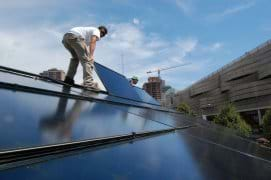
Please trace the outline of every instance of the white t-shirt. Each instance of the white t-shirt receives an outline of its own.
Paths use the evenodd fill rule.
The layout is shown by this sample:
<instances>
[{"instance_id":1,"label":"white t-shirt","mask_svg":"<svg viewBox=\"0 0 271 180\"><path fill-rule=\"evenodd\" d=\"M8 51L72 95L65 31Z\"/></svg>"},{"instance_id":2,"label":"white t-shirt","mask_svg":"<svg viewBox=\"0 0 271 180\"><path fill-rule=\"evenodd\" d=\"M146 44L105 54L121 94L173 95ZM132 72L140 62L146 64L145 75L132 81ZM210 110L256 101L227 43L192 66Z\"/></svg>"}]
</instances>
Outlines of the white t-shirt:
<instances>
[{"instance_id":1,"label":"white t-shirt","mask_svg":"<svg viewBox=\"0 0 271 180\"><path fill-rule=\"evenodd\" d=\"M73 33L74 34L83 37L85 41L87 46L89 46L90 42L90 39L92 35L95 35L97 38L98 41L100 38L100 32L98 28L94 27L75 27L71 29L70 29L69 33Z\"/></svg>"}]
</instances>

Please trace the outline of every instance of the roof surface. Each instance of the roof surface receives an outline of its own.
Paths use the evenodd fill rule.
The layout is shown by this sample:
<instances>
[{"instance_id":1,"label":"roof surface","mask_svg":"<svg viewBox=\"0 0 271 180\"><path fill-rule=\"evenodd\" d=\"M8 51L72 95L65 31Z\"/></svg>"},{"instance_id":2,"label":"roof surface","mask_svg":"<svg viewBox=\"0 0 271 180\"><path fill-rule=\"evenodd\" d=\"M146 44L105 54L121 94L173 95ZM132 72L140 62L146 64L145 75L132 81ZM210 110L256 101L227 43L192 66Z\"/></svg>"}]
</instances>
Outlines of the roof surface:
<instances>
[{"instance_id":1,"label":"roof surface","mask_svg":"<svg viewBox=\"0 0 271 180\"><path fill-rule=\"evenodd\" d=\"M99 64L95 64L96 70L108 92L93 92L84 90L79 87L69 87L60 82L29 73L4 67L0 67L0 162L0 179L114 179L270 179L271 171L271 149L264 148L249 140L233 135L230 130L196 119L191 118L171 110L162 107L151 97L141 89L131 86L125 77Z\"/></svg>"}]
</instances>

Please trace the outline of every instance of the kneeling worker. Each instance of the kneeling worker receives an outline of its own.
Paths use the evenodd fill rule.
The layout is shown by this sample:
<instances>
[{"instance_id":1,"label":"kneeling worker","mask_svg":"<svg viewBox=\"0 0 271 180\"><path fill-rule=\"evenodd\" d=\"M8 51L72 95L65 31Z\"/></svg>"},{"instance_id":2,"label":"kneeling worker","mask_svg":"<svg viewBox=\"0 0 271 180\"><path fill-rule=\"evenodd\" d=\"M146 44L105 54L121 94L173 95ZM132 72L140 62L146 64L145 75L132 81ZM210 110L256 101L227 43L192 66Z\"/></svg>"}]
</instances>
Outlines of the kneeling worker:
<instances>
[{"instance_id":1,"label":"kneeling worker","mask_svg":"<svg viewBox=\"0 0 271 180\"><path fill-rule=\"evenodd\" d=\"M138 77L134 76L129 80L131 81L129 81L132 86L135 86L138 82Z\"/></svg>"},{"instance_id":2,"label":"kneeling worker","mask_svg":"<svg viewBox=\"0 0 271 180\"><path fill-rule=\"evenodd\" d=\"M79 62L79 60L83 68L83 86L90 89L94 89L99 90L97 83L93 80L94 57L94 53L96 45L96 42L106 35L107 33L107 28L104 26L99 26L98 28L94 27L75 27L73 28L64 35L62 42L66 49L71 53L72 57L69 66L64 82L71 85L75 84L73 79L76 73Z\"/></svg>"}]
</instances>

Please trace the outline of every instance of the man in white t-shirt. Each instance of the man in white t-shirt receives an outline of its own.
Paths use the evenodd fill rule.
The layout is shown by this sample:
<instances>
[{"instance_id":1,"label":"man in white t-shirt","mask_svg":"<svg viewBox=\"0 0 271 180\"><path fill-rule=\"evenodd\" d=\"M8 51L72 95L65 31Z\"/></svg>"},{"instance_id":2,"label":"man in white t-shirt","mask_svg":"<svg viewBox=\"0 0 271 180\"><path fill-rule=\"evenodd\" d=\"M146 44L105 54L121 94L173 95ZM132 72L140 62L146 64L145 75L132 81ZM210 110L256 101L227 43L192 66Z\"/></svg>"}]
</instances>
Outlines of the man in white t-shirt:
<instances>
[{"instance_id":1,"label":"man in white t-shirt","mask_svg":"<svg viewBox=\"0 0 271 180\"><path fill-rule=\"evenodd\" d=\"M86 88L95 89L99 89L96 82L93 81L94 56L95 46L96 48L96 42L98 41L107 34L107 28L104 26L99 26L98 28L94 27L75 27L71 29L64 36L62 42L66 49L71 53L72 57L69 66L64 82L71 85L75 84L73 79L76 73L79 62L80 62L83 68L83 84Z\"/></svg>"}]
</instances>

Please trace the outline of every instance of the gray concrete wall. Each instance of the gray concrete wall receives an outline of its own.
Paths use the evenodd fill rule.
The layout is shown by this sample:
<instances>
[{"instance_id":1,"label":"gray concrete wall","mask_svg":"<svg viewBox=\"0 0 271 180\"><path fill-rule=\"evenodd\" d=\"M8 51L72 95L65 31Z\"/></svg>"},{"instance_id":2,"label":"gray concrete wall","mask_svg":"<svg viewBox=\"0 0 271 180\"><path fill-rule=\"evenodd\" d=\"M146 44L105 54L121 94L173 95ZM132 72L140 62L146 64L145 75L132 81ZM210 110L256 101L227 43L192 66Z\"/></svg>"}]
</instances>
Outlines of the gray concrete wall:
<instances>
[{"instance_id":1,"label":"gray concrete wall","mask_svg":"<svg viewBox=\"0 0 271 180\"><path fill-rule=\"evenodd\" d=\"M241 112L249 110L254 110L271 108L271 42L269 41L247 53L238 59L222 68L216 72L201 80L182 91L177 92L174 97L174 102L172 107L175 107L182 102L188 103L197 114L212 115L217 114L226 102L232 102L237 108Z\"/></svg>"}]
</instances>

